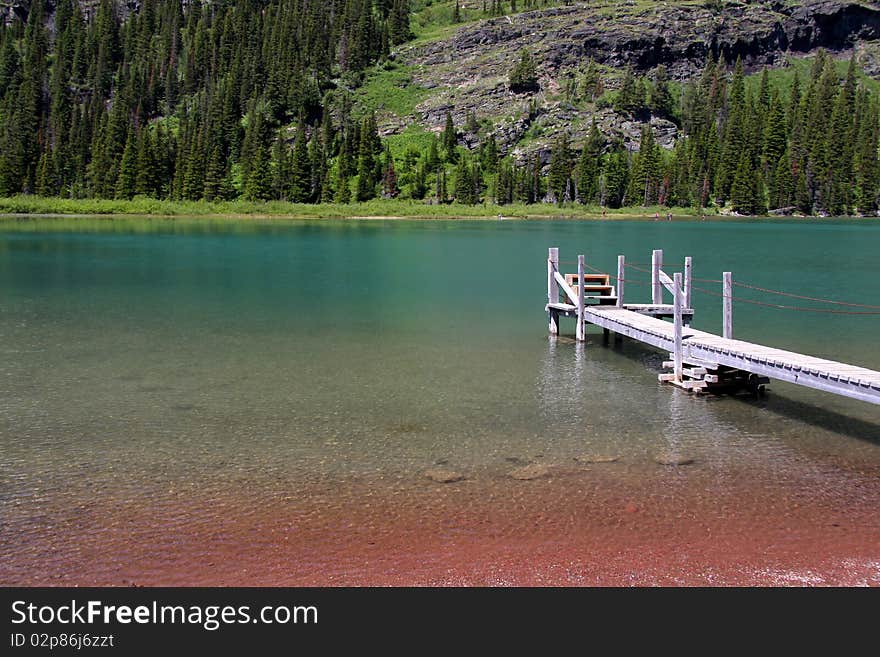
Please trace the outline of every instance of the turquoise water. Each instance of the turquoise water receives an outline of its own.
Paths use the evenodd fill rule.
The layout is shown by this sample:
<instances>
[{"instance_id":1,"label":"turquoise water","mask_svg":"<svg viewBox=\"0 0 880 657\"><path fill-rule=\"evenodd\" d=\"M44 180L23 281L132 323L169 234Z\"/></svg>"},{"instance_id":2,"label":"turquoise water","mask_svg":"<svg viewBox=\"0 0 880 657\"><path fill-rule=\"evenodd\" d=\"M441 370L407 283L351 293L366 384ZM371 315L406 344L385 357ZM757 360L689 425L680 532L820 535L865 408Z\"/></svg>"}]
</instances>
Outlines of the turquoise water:
<instances>
[{"instance_id":1,"label":"turquoise water","mask_svg":"<svg viewBox=\"0 0 880 657\"><path fill-rule=\"evenodd\" d=\"M559 246L563 263L585 253L588 264L613 273L618 252L634 263L649 263L652 248L664 248L668 271L691 254L696 278L717 279L728 269L737 281L804 294L880 305L880 221L573 222L569 221L225 221L148 219L84 220L35 218L0 222L0 517L4 518L0 551L0 582L33 582L36 570L57 567L81 573L80 582L109 581L83 554L84 546L110 539L110 528L64 542L59 532L100 504L123 510L157 504L164 522L193 522L183 499L225 500L228 491L244 488L269 505L303 483L371 481L375 487L406 485L438 462L478 480L494 481L517 463L536 461L560 467L582 454L613 454L620 458L615 477L627 485L657 476L654 455L673 450L712 470L711 485L724 488L743 467L769 497L781 486L811 483L823 508L860 500L874 500L880 483L864 474L880 472L880 412L871 405L774 382L767 400L695 399L656 382L663 354L632 343L607 347L595 328L583 347L570 340L574 324L563 323L563 339L548 340L545 304L547 247ZM734 329L740 338L880 369L879 317L786 311L737 303ZM718 296L694 292L695 327L718 332L721 312ZM649 301L649 287L630 284L628 301ZM779 304L815 306L805 301L775 299ZM746 298L767 299L754 291L737 289ZM720 293L720 283L695 284Z\"/></svg>"}]
</instances>

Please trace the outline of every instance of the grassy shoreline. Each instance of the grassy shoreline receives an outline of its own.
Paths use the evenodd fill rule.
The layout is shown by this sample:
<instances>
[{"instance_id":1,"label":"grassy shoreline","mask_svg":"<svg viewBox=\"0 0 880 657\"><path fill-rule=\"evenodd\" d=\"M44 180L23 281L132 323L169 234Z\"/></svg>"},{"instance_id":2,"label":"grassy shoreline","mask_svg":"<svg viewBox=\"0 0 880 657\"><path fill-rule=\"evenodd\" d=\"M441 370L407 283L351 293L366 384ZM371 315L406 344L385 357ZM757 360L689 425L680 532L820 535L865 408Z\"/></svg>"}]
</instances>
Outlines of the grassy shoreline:
<instances>
[{"instance_id":1,"label":"grassy shoreline","mask_svg":"<svg viewBox=\"0 0 880 657\"><path fill-rule=\"evenodd\" d=\"M721 212L716 209L672 208L657 206L604 209L599 206L568 204L561 206L543 203L530 205L519 203L501 206L493 204L466 205L456 204L432 205L422 201L378 199L362 203L340 204L300 204L278 201L257 202L241 200L212 202L204 201L176 201L137 197L131 200L97 199L71 199L25 195L0 198L0 216L31 215L86 217L104 216L211 217L238 219L376 219L380 220L403 219L502 219L511 220L542 219L653 219L657 216L664 220L670 214L677 219L702 217L740 219L749 217ZM765 215L751 218L782 219L805 219L822 217ZM871 219L875 217L847 217Z\"/></svg>"},{"instance_id":2,"label":"grassy shoreline","mask_svg":"<svg viewBox=\"0 0 880 657\"><path fill-rule=\"evenodd\" d=\"M90 199L70 199L21 195L12 197L0 197L0 214L57 215L142 215L171 217L178 216L206 216L240 218L320 218L324 219L347 218L355 219L432 218L496 219L500 216L506 219L594 218L603 217L603 208L596 206L567 205L562 207L548 204L476 205L430 205L423 202L400 200L375 200L363 203L341 204L297 204L278 201L254 202L241 200L216 202L198 201L172 201L138 197L132 200ZM636 207L606 210L606 218L653 218L656 212L663 218L669 212L676 216L699 216L701 212L693 208ZM707 215L714 215L715 211L706 211Z\"/></svg>"}]
</instances>

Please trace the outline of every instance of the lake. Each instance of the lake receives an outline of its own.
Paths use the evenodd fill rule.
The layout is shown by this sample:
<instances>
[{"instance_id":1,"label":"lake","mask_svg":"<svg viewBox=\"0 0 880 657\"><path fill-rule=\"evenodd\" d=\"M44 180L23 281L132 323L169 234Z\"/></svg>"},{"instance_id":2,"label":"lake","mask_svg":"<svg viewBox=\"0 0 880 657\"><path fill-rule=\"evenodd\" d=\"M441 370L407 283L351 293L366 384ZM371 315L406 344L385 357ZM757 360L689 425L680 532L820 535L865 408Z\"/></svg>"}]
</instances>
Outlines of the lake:
<instances>
[{"instance_id":1,"label":"lake","mask_svg":"<svg viewBox=\"0 0 880 657\"><path fill-rule=\"evenodd\" d=\"M590 326L586 345L573 342L574 321L564 319L559 340L547 336L546 261L548 246L558 246L563 263L583 252L590 266L614 273L617 253L645 268L655 247L664 249L668 272L693 255L695 278L713 281L728 269L736 281L809 296L880 305L880 220L543 221L263 220L25 217L0 220L0 585L714 584L880 584L880 410L876 406L773 381L765 398L696 397L656 381L665 355L627 340L604 345L601 331ZM880 370L879 315L824 314L737 303L734 312L736 337ZM694 327L720 332L720 283L696 282ZM820 305L737 287L738 297L800 307ZM650 301L649 275L635 271L626 300ZM694 463L676 467L657 464L657 455L673 453ZM440 484L424 474L439 468L464 478ZM529 464L539 477L525 481L509 475Z\"/></svg>"}]
</instances>

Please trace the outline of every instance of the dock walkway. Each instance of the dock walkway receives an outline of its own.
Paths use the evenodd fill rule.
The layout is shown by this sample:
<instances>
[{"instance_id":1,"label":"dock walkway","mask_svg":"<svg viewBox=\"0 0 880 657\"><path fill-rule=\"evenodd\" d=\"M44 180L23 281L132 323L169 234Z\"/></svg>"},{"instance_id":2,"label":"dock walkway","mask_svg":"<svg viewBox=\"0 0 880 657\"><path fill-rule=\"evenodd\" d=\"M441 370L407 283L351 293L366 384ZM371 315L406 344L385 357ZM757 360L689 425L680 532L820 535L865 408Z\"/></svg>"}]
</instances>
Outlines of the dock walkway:
<instances>
[{"instance_id":1,"label":"dock walkway","mask_svg":"<svg viewBox=\"0 0 880 657\"><path fill-rule=\"evenodd\" d=\"M623 304L622 285L610 295L592 297L590 305L577 286L570 286L563 276L554 276L558 269L558 251L551 250L548 271L548 301L546 308L550 316L550 330L558 332L559 316L571 317L668 352L673 360L663 363L674 372L661 374L659 379L696 391L734 384L761 386L770 378L841 395L880 405L880 372L861 367L735 339L732 335L732 319L729 298L725 298L725 330L731 334L728 338L684 325L693 315L688 295L683 288L680 275L676 273L671 285L666 285L655 254L655 279L673 291L673 304L667 306L656 295L652 304ZM557 284L571 303L561 301L553 293ZM619 259L619 280L625 280L622 271L625 261ZM583 327L578 327L578 339L584 339ZM583 259L579 256L579 271L583 273ZM673 317L673 323L659 317Z\"/></svg>"}]
</instances>

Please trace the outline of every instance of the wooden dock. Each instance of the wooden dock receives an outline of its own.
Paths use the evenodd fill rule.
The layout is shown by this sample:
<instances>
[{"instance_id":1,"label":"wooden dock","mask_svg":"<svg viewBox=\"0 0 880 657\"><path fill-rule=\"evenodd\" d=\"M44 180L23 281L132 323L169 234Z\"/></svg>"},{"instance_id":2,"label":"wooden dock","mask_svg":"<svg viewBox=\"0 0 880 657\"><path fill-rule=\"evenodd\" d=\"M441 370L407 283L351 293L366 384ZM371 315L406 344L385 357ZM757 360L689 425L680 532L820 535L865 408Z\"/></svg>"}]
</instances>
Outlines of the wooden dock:
<instances>
[{"instance_id":1,"label":"wooden dock","mask_svg":"<svg viewBox=\"0 0 880 657\"><path fill-rule=\"evenodd\" d=\"M695 392L748 390L759 393L770 379L797 384L880 405L880 372L856 366L739 340L733 339L732 282L729 272L724 274L722 298L724 335L720 336L691 328L689 324L693 317L690 300L691 284L691 261L687 258L684 275L677 273L671 279L662 270L662 252L656 250L652 259L652 304L624 304L625 258L619 255L617 286L608 286L612 275L585 274L584 256L578 256L578 273L565 275L559 272L558 249L550 249L548 260L548 300L545 308L548 313L550 333L558 334L560 317L574 317L577 323L576 334L577 340L585 340L585 324L593 324L619 336L624 336L668 352L671 360L663 363L671 372L659 374L660 380ZM664 305L662 295L663 288L672 293L673 303ZM603 280L604 289L590 288ZM665 321L662 317L672 317L672 322Z\"/></svg>"}]
</instances>

